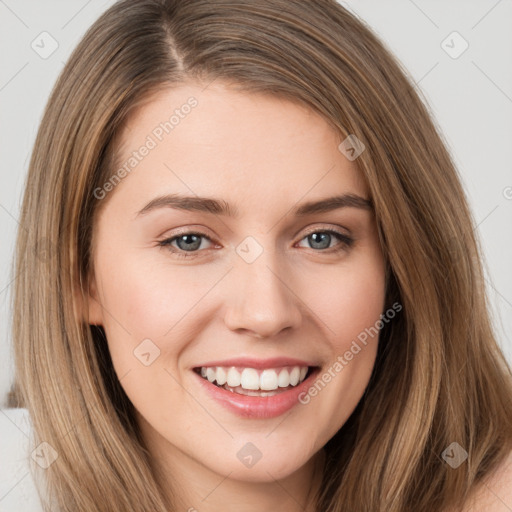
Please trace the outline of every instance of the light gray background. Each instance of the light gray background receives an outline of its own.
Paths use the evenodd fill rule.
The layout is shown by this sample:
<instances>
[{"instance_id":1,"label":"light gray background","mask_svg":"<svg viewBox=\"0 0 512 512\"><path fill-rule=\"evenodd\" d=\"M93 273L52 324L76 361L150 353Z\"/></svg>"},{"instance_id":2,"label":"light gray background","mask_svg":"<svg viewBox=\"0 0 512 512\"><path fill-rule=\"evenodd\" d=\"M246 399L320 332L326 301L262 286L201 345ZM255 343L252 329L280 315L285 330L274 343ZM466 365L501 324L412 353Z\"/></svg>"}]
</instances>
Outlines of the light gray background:
<instances>
[{"instance_id":1,"label":"light gray background","mask_svg":"<svg viewBox=\"0 0 512 512\"><path fill-rule=\"evenodd\" d=\"M355 0L340 2L368 23L404 64L433 112L461 174L471 205L485 252L488 288L500 342L508 358L512 362L512 32L512 0ZM67 58L85 31L112 2L95 0L0 0L0 44L2 49L0 67L0 237L0 262L3 270L0 277L0 406L3 406L13 376L10 341L10 295L15 278L10 268L23 186L31 150L44 107L52 87ZM58 48L45 60L31 47L33 41L41 47L41 32L47 32L58 42ZM456 30L470 46L457 58L452 58L441 45L443 41L452 53L460 50L462 41L449 35ZM49 38L44 47L49 48Z\"/></svg>"}]
</instances>

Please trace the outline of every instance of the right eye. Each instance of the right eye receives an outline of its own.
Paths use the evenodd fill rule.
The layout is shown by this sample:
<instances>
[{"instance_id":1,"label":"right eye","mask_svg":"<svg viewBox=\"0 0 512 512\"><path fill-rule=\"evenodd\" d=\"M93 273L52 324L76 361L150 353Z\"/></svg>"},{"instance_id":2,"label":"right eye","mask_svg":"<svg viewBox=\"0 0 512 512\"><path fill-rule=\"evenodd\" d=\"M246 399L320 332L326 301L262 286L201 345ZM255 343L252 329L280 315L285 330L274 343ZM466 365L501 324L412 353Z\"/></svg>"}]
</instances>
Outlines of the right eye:
<instances>
[{"instance_id":1,"label":"right eye","mask_svg":"<svg viewBox=\"0 0 512 512\"><path fill-rule=\"evenodd\" d=\"M159 246L168 248L169 251L179 257L194 257L196 252L200 252L199 249L201 248L203 240L207 240L211 242L211 240L206 234L198 232L184 232L175 236L164 239L158 243Z\"/></svg>"}]
</instances>

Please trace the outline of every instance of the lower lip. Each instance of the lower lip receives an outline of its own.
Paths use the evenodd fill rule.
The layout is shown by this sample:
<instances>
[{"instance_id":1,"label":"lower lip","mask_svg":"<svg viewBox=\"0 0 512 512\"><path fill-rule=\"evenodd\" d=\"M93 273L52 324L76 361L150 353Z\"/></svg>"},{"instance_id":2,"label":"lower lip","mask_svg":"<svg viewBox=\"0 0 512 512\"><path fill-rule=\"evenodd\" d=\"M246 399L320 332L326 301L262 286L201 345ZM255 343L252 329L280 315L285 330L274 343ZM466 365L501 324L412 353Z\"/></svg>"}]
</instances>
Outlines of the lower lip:
<instances>
[{"instance_id":1,"label":"lower lip","mask_svg":"<svg viewBox=\"0 0 512 512\"><path fill-rule=\"evenodd\" d=\"M280 416L299 404L299 395L307 390L310 386L310 382L318 372L318 369L314 369L310 374L302 383L295 387L272 396L262 397L248 396L229 391L219 387L205 379L194 371L194 373L207 393L224 407L240 416L248 418L272 418Z\"/></svg>"}]
</instances>

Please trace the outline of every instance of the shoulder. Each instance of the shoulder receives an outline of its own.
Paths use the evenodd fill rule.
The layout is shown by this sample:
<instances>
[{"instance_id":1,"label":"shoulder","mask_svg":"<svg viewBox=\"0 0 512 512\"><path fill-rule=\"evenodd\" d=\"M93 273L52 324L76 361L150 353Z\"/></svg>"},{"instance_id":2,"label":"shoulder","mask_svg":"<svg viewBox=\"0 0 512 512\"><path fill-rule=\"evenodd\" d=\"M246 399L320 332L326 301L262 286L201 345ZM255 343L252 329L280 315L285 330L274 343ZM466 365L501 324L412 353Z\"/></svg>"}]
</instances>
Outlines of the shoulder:
<instances>
[{"instance_id":1,"label":"shoulder","mask_svg":"<svg viewBox=\"0 0 512 512\"><path fill-rule=\"evenodd\" d=\"M32 432L28 410L21 409L0 409L0 512L16 512L22 510L28 512L42 512L42 508L30 468L30 444Z\"/></svg>"},{"instance_id":2,"label":"shoulder","mask_svg":"<svg viewBox=\"0 0 512 512\"><path fill-rule=\"evenodd\" d=\"M509 512L512 508L512 452L510 452L506 459L501 463L497 469L484 479L483 483L478 486L462 510L462 512L479 512L484 510L487 512Z\"/></svg>"}]
</instances>

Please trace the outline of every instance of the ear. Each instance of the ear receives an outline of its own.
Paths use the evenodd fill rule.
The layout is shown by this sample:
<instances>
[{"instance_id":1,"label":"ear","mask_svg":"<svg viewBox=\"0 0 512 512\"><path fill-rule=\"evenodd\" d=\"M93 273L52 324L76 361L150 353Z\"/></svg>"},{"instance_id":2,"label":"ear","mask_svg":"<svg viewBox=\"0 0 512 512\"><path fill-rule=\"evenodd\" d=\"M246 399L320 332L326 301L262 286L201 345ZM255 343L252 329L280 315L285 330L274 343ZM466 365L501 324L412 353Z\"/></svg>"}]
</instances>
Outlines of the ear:
<instances>
[{"instance_id":1,"label":"ear","mask_svg":"<svg viewBox=\"0 0 512 512\"><path fill-rule=\"evenodd\" d=\"M93 274L88 283L87 301L88 317L88 323L92 325L103 325L103 309L101 305L98 293L95 276Z\"/></svg>"},{"instance_id":2,"label":"ear","mask_svg":"<svg viewBox=\"0 0 512 512\"><path fill-rule=\"evenodd\" d=\"M103 310L100 304L96 282L94 275L91 272L83 287L79 285L75 285L75 299L78 306L79 316L83 321L90 325L98 325L103 326Z\"/></svg>"}]
</instances>

